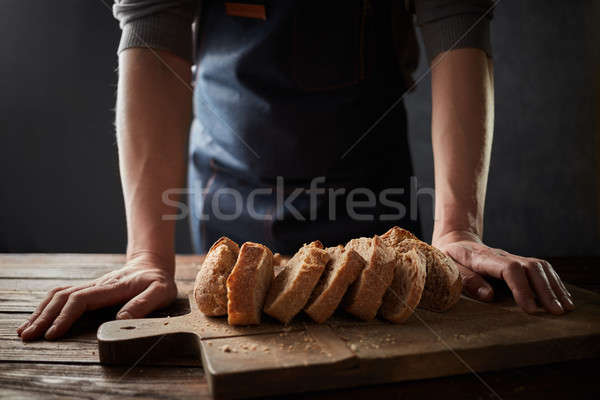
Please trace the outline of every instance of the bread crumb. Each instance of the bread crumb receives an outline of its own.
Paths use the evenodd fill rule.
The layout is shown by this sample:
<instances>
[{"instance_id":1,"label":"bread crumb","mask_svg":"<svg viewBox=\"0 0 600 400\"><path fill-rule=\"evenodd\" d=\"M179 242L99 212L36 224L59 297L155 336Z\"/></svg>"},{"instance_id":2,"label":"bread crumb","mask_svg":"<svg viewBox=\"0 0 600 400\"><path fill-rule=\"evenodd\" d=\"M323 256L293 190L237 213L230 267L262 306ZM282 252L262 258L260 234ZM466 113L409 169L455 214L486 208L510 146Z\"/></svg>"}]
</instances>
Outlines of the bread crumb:
<instances>
[{"instance_id":1,"label":"bread crumb","mask_svg":"<svg viewBox=\"0 0 600 400\"><path fill-rule=\"evenodd\" d=\"M251 345L249 349L252 351L255 351L257 349L257 345L256 344L252 344L254 345Z\"/></svg>"},{"instance_id":2,"label":"bread crumb","mask_svg":"<svg viewBox=\"0 0 600 400\"><path fill-rule=\"evenodd\" d=\"M220 347L220 351L221 350L226 353L230 353L233 352L233 351L229 345L224 345Z\"/></svg>"},{"instance_id":3,"label":"bread crumb","mask_svg":"<svg viewBox=\"0 0 600 400\"><path fill-rule=\"evenodd\" d=\"M265 347L264 346L263 351L268 352L270 351L270 348L269 347Z\"/></svg>"},{"instance_id":4,"label":"bread crumb","mask_svg":"<svg viewBox=\"0 0 600 400\"><path fill-rule=\"evenodd\" d=\"M354 352L358 351L357 350L357 348L356 344L352 343L351 345L350 343L350 350Z\"/></svg>"}]
</instances>

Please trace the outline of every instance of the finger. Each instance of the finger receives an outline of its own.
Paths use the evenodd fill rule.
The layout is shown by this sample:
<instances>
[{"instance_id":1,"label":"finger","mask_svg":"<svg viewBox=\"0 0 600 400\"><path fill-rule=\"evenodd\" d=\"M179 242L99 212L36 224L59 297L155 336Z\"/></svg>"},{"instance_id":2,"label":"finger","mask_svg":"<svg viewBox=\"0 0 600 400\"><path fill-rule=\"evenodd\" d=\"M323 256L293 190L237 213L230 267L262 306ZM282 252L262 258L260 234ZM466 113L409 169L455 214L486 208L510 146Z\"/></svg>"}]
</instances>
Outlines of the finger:
<instances>
[{"instance_id":1,"label":"finger","mask_svg":"<svg viewBox=\"0 0 600 400\"><path fill-rule=\"evenodd\" d=\"M507 258L507 263L501 274L501 278L506 282L510 289L517 304L527 313L535 313L538 309L535 302L534 295L532 290L526 273L522 264L514 259Z\"/></svg>"},{"instance_id":2,"label":"finger","mask_svg":"<svg viewBox=\"0 0 600 400\"><path fill-rule=\"evenodd\" d=\"M468 268L460 264L457 264L459 269L463 285L463 291L469 296L479 300L488 302L492 300L494 295L492 287L485 280L482 276Z\"/></svg>"},{"instance_id":3,"label":"finger","mask_svg":"<svg viewBox=\"0 0 600 400\"><path fill-rule=\"evenodd\" d=\"M533 259L541 264L552 289L565 310L575 310L575 305L572 299L571 295L564 285L560 278L549 262L544 260Z\"/></svg>"},{"instance_id":4,"label":"finger","mask_svg":"<svg viewBox=\"0 0 600 400\"><path fill-rule=\"evenodd\" d=\"M504 280L509 287L517 304L526 312L533 313L537 311L537 307L534 298L527 276L523 268L523 264L515 257L507 253L495 252L490 248L484 248L475 244L470 247L460 245L448 246L447 251L451 257L461 264L483 276L490 276L495 278Z\"/></svg>"},{"instance_id":5,"label":"finger","mask_svg":"<svg viewBox=\"0 0 600 400\"><path fill-rule=\"evenodd\" d=\"M79 319L84 312L88 310L92 310L120 303L131 297L131 294L125 285L105 285L101 286L95 286L80 290L71 294L66 303L45 334L45 339L52 340L64 335L77 319Z\"/></svg>"},{"instance_id":6,"label":"finger","mask_svg":"<svg viewBox=\"0 0 600 400\"><path fill-rule=\"evenodd\" d=\"M36 320L42 312L52 299L55 293L69 288L69 286L64 286L62 287L58 287L49 291L45 298L42 301L31 316L17 328L17 333L20 337L22 333L34 320Z\"/></svg>"},{"instance_id":7,"label":"finger","mask_svg":"<svg viewBox=\"0 0 600 400\"><path fill-rule=\"evenodd\" d=\"M560 278L558 274L548 261L542 260L543 264L548 266L550 270L555 277L563 292L572 300L573 298L572 294L570 292L566 287L566 286Z\"/></svg>"},{"instance_id":8,"label":"finger","mask_svg":"<svg viewBox=\"0 0 600 400\"><path fill-rule=\"evenodd\" d=\"M175 295L169 293L169 289L166 284L158 282L153 282L141 293L125 304L117 314L117 319L124 319L141 318L153 311L168 305Z\"/></svg>"},{"instance_id":9,"label":"finger","mask_svg":"<svg viewBox=\"0 0 600 400\"><path fill-rule=\"evenodd\" d=\"M73 287L55 292L50 301L37 318L22 332L21 337L24 340L30 340L39 337L42 333L46 331L67 301L70 294L82 288L80 287Z\"/></svg>"},{"instance_id":10,"label":"finger","mask_svg":"<svg viewBox=\"0 0 600 400\"><path fill-rule=\"evenodd\" d=\"M559 315L565 312L551 286L548 278L541 263L536 261L530 261L526 264L525 269L528 278L535 291L540 302L544 307L545 309L554 314Z\"/></svg>"}]
</instances>

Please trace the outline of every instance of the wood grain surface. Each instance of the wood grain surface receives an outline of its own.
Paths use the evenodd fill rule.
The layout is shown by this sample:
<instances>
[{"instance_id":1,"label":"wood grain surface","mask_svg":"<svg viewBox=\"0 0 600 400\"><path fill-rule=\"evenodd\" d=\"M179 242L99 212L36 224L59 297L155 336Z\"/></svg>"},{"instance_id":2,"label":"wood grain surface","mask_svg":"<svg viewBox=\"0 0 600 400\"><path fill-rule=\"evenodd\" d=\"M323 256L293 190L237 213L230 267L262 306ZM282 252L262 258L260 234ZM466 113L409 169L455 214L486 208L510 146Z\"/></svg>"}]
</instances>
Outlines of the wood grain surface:
<instances>
[{"instance_id":1,"label":"wood grain surface","mask_svg":"<svg viewBox=\"0 0 600 400\"><path fill-rule=\"evenodd\" d=\"M113 319L117 308L88 313L77 323L64 339L56 342L38 341L23 344L15 333L16 328L35 308L46 292L53 287L83 282L101 275L108 270L119 267L124 260L123 255L71 254L44 254L26 255L0 255L0 398L116 398L209 399L208 382L198 362L198 356L183 343L168 346L171 359L165 359L163 354L152 362L152 356L135 365L123 366L99 366L95 334L101 323ZM445 399L496 398L490 388L503 399L597 398L600 394L597 376L598 359L583 360L481 373L479 378L470 373L450 377L309 393L311 398L320 399L426 398L443 395ZM600 258L563 258L550 260L565 281L600 293ZM173 305L152 315L158 317L183 315L189 312L186 296L192 286L196 271L202 260L201 256L177 256L179 297ZM306 398L303 394L285 397L295 399Z\"/></svg>"}]
</instances>

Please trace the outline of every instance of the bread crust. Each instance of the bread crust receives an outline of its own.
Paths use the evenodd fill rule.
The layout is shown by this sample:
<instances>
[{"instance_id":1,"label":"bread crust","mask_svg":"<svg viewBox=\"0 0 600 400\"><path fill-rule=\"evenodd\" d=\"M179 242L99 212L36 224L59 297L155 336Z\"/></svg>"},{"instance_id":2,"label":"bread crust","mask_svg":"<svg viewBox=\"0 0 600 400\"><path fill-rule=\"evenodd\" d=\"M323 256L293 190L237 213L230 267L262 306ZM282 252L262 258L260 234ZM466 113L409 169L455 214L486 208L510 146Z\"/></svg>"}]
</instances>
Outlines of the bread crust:
<instances>
[{"instance_id":1,"label":"bread crust","mask_svg":"<svg viewBox=\"0 0 600 400\"><path fill-rule=\"evenodd\" d=\"M226 282L234 266L239 252L239 245L226 237L221 237L210 248L196 276L194 287L194 298L199 310L206 315L211 316L221 316L227 314L227 293Z\"/></svg>"},{"instance_id":2,"label":"bread crust","mask_svg":"<svg viewBox=\"0 0 600 400\"><path fill-rule=\"evenodd\" d=\"M413 239L418 240L418 238L408 230L401 228L397 226L394 226L381 236L381 239L390 247L395 247L404 240L409 239Z\"/></svg>"},{"instance_id":3,"label":"bread crust","mask_svg":"<svg viewBox=\"0 0 600 400\"><path fill-rule=\"evenodd\" d=\"M265 313L275 318L284 323L288 323L305 305L325 268L326 265L330 258L329 254L323 249L323 245L320 242L316 241L302 247L289 261L286 266L277 276L274 280L266 299L264 309Z\"/></svg>"},{"instance_id":4,"label":"bread crust","mask_svg":"<svg viewBox=\"0 0 600 400\"><path fill-rule=\"evenodd\" d=\"M349 289L344 299L344 307L346 311L365 321L374 319L380 306L381 306L384 294L392 282L394 275L395 259L393 250L387 246L379 236L375 236L371 239L367 238L360 238L351 240L344 248L354 250L365 259L366 264L359 277Z\"/></svg>"},{"instance_id":5,"label":"bread crust","mask_svg":"<svg viewBox=\"0 0 600 400\"><path fill-rule=\"evenodd\" d=\"M235 253L236 257L238 256L240 248L238 244L229 238L225 236L222 236L213 243L207 254L211 252L212 250L218 246L223 245L227 246L233 253Z\"/></svg>"},{"instance_id":6,"label":"bread crust","mask_svg":"<svg viewBox=\"0 0 600 400\"><path fill-rule=\"evenodd\" d=\"M344 246L340 246L327 248L326 250L330 257L330 261L326 265L325 270L321 276L305 308L305 312L317 323L323 323L332 315L342 300L348 288L359 276L365 265L365 260L355 251L351 249L345 249Z\"/></svg>"},{"instance_id":7,"label":"bread crust","mask_svg":"<svg viewBox=\"0 0 600 400\"><path fill-rule=\"evenodd\" d=\"M404 322L413 314L414 310L420 302L425 285L426 279L427 264L425 255L419 249L414 248L406 252L396 252L396 266L394 272L394 278L384 297L381 312L382 317L393 323L400 323Z\"/></svg>"},{"instance_id":8,"label":"bread crust","mask_svg":"<svg viewBox=\"0 0 600 400\"><path fill-rule=\"evenodd\" d=\"M421 241L412 239L403 240L398 246L396 250L404 252L414 248L420 250L425 256L427 260L427 275L424 289L419 306L432 311L441 312L448 310L456 304L460 298L462 287L462 283L458 268L452 259L438 249Z\"/></svg>"},{"instance_id":9,"label":"bread crust","mask_svg":"<svg viewBox=\"0 0 600 400\"><path fill-rule=\"evenodd\" d=\"M241 247L237 261L227 281L228 313L228 324L233 325L248 325L259 324L261 319L261 312L266 295L273 279L273 254L265 245L246 241Z\"/></svg>"}]
</instances>

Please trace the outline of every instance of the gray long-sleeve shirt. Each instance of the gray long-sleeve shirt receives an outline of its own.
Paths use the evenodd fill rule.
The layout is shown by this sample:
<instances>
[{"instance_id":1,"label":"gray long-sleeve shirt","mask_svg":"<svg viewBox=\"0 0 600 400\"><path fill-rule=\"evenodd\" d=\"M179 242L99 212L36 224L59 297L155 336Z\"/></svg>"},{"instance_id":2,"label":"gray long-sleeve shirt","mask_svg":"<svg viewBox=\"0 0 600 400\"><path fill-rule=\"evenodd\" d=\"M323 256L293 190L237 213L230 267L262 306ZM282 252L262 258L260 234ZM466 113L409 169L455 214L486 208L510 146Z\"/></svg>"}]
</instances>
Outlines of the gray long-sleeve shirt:
<instances>
[{"instance_id":1,"label":"gray long-sleeve shirt","mask_svg":"<svg viewBox=\"0 0 600 400\"><path fill-rule=\"evenodd\" d=\"M118 52L133 47L147 47L169 51L187 60L192 61L192 25L201 7L201 0L116 0L113 9L114 14L123 30ZM481 49L491 56L490 34L490 22L495 1L491 0L404 0L406 9L416 15L416 22L421 28L429 60L433 59L437 54L452 48L476 48Z\"/></svg>"}]
</instances>

